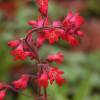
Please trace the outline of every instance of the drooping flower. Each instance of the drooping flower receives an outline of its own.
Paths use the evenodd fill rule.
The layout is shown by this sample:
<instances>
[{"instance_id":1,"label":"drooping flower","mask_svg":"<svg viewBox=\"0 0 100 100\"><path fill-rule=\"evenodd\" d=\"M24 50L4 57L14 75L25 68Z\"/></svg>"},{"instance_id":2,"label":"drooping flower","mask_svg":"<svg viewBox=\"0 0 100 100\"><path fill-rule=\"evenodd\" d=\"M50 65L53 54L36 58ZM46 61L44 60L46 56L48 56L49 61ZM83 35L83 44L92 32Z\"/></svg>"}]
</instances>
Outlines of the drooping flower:
<instances>
[{"instance_id":1,"label":"drooping flower","mask_svg":"<svg viewBox=\"0 0 100 100\"><path fill-rule=\"evenodd\" d=\"M73 14L72 12L69 12L67 16L65 18L62 24L64 25L62 26L66 29L66 33L62 34L62 39L66 40L67 41L74 46L79 44L79 41L74 37L77 36L81 37L85 34L84 33L80 31L80 27L81 27L83 23L84 25L84 20L82 16L81 16L77 13Z\"/></svg>"},{"instance_id":2,"label":"drooping flower","mask_svg":"<svg viewBox=\"0 0 100 100\"><path fill-rule=\"evenodd\" d=\"M28 20L28 25L33 26L31 27L36 27L36 21L32 20L30 20L29 22Z\"/></svg>"},{"instance_id":3,"label":"drooping flower","mask_svg":"<svg viewBox=\"0 0 100 100\"><path fill-rule=\"evenodd\" d=\"M0 93L0 100L3 100L6 95L6 90L1 90Z\"/></svg>"},{"instance_id":4,"label":"drooping flower","mask_svg":"<svg viewBox=\"0 0 100 100\"><path fill-rule=\"evenodd\" d=\"M41 87L45 87L45 89L48 85L48 78L47 73L44 73L39 77L38 82L39 86Z\"/></svg>"},{"instance_id":5,"label":"drooping flower","mask_svg":"<svg viewBox=\"0 0 100 100\"><path fill-rule=\"evenodd\" d=\"M38 4L40 13L45 16L47 15L48 9L48 0L36 0L36 1Z\"/></svg>"},{"instance_id":6,"label":"drooping flower","mask_svg":"<svg viewBox=\"0 0 100 100\"><path fill-rule=\"evenodd\" d=\"M85 36L84 35L84 32L80 31L77 31L77 35L81 37Z\"/></svg>"},{"instance_id":7,"label":"drooping flower","mask_svg":"<svg viewBox=\"0 0 100 100\"><path fill-rule=\"evenodd\" d=\"M73 46L75 46L79 44L79 41L72 35L69 34L65 35L64 41L65 40L70 44Z\"/></svg>"},{"instance_id":8,"label":"drooping flower","mask_svg":"<svg viewBox=\"0 0 100 100\"><path fill-rule=\"evenodd\" d=\"M16 40L8 42L8 46L13 48L14 47L18 46L20 44L20 40Z\"/></svg>"},{"instance_id":9,"label":"drooping flower","mask_svg":"<svg viewBox=\"0 0 100 100\"><path fill-rule=\"evenodd\" d=\"M43 32L41 35L41 32L37 38L36 45L38 48L41 47L41 46L44 42L46 39Z\"/></svg>"},{"instance_id":10,"label":"drooping flower","mask_svg":"<svg viewBox=\"0 0 100 100\"><path fill-rule=\"evenodd\" d=\"M59 86L63 86L62 85L65 81L66 80L59 75L57 75L56 78L56 82Z\"/></svg>"},{"instance_id":11,"label":"drooping flower","mask_svg":"<svg viewBox=\"0 0 100 100\"><path fill-rule=\"evenodd\" d=\"M12 83L16 89L25 89L27 87L29 79L29 76L27 75L22 75L20 79L16 81L15 81Z\"/></svg>"},{"instance_id":12,"label":"drooping flower","mask_svg":"<svg viewBox=\"0 0 100 100\"><path fill-rule=\"evenodd\" d=\"M30 52L24 51L23 46L21 43L16 49L11 51L11 54L16 57L14 59L15 61L20 59L22 60L25 60L27 56L31 56L33 54Z\"/></svg>"},{"instance_id":13,"label":"drooping flower","mask_svg":"<svg viewBox=\"0 0 100 100\"><path fill-rule=\"evenodd\" d=\"M72 12L68 12L68 14L65 18L63 22L63 26L66 28L67 28L80 27L83 23L84 25L84 20L82 16L78 16L80 15L77 13L73 14ZM72 26L73 26L74 27L72 27Z\"/></svg>"},{"instance_id":14,"label":"drooping flower","mask_svg":"<svg viewBox=\"0 0 100 100\"><path fill-rule=\"evenodd\" d=\"M61 76L64 72L60 70L57 68L51 68L49 72L49 78L51 85L54 81L55 80L58 85L61 86L64 82L64 78L61 77Z\"/></svg>"},{"instance_id":15,"label":"drooping flower","mask_svg":"<svg viewBox=\"0 0 100 100\"><path fill-rule=\"evenodd\" d=\"M33 28L36 27L42 27L44 24L44 26L48 26L49 25L49 21L47 16L44 23L44 20L42 16L38 16L38 20L37 21L31 20L28 22L28 25L32 26Z\"/></svg>"},{"instance_id":16,"label":"drooping flower","mask_svg":"<svg viewBox=\"0 0 100 100\"><path fill-rule=\"evenodd\" d=\"M50 44L52 45L53 44L59 40L60 34L59 32L52 29L51 30L47 30L45 31L45 35L46 39L48 39Z\"/></svg>"},{"instance_id":17,"label":"drooping flower","mask_svg":"<svg viewBox=\"0 0 100 100\"><path fill-rule=\"evenodd\" d=\"M25 60L27 56L28 57L34 58L35 57L35 53L34 55L30 48L27 44L24 39L19 39L21 40L16 40L8 42L8 47L9 45L12 49L13 48L15 49L11 51L11 53L15 58L14 57L15 62L17 60ZM27 40L30 45L33 45L32 37L30 34L28 38L27 39Z\"/></svg>"},{"instance_id":18,"label":"drooping flower","mask_svg":"<svg viewBox=\"0 0 100 100\"><path fill-rule=\"evenodd\" d=\"M58 63L58 64L62 63L62 62L64 58L63 54L60 52L57 53L53 55L49 55L47 58L48 61L53 62L54 61Z\"/></svg>"}]
</instances>

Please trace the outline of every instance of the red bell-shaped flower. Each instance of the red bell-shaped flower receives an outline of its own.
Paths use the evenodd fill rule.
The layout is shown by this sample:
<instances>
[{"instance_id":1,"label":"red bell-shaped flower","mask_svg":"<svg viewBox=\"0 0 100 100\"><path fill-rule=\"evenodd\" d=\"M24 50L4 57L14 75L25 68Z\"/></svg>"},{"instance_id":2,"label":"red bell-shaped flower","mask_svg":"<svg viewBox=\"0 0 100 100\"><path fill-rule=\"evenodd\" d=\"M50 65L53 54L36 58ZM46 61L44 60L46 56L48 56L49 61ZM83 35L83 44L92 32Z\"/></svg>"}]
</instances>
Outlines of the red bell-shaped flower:
<instances>
[{"instance_id":1,"label":"red bell-shaped flower","mask_svg":"<svg viewBox=\"0 0 100 100\"><path fill-rule=\"evenodd\" d=\"M47 73L43 73L38 80L38 83L40 87L45 87L45 89L48 85L48 78Z\"/></svg>"},{"instance_id":2,"label":"red bell-shaped flower","mask_svg":"<svg viewBox=\"0 0 100 100\"><path fill-rule=\"evenodd\" d=\"M54 61L58 63L58 64L62 63L62 62L64 58L63 54L60 52L57 53L53 55L49 55L47 58L47 60L51 62Z\"/></svg>"},{"instance_id":3,"label":"red bell-shaped flower","mask_svg":"<svg viewBox=\"0 0 100 100\"><path fill-rule=\"evenodd\" d=\"M29 76L27 75L22 75L20 79L16 81L15 81L12 83L16 89L25 89L27 87L29 79Z\"/></svg>"},{"instance_id":4,"label":"red bell-shaped flower","mask_svg":"<svg viewBox=\"0 0 100 100\"><path fill-rule=\"evenodd\" d=\"M6 90L1 90L0 93L0 100L3 100L6 95Z\"/></svg>"}]
</instances>

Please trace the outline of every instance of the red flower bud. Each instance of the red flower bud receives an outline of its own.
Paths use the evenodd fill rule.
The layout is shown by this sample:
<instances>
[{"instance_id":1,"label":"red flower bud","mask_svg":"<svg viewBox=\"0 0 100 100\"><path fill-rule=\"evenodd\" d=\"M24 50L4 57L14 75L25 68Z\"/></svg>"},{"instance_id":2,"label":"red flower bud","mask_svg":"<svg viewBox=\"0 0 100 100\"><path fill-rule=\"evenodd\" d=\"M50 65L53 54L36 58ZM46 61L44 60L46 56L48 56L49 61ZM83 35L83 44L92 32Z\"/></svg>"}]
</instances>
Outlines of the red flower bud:
<instances>
[{"instance_id":1,"label":"red flower bud","mask_svg":"<svg viewBox=\"0 0 100 100\"><path fill-rule=\"evenodd\" d=\"M65 36L65 40L70 44L73 46L75 46L79 44L79 41L73 36L69 34Z\"/></svg>"},{"instance_id":2,"label":"red flower bud","mask_svg":"<svg viewBox=\"0 0 100 100\"><path fill-rule=\"evenodd\" d=\"M62 63L62 62L64 58L63 54L60 52L57 53L53 55L49 55L47 58L47 60L51 62L54 61L58 63L58 64Z\"/></svg>"},{"instance_id":3,"label":"red flower bud","mask_svg":"<svg viewBox=\"0 0 100 100\"><path fill-rule=\"evenodd\" d=\"M66 80L59 75L57 75L56 78L56 82L59 86L63 86L62 85L65 81Z\"/></svg>"},{"instance_id":4,"label":"red flower bud","mask_svg":"<svg viewBox=\"0 0 100 100\"><path fill-rule=\"evenodd\" d=\"M6 95L6 90L1 90L0 93L0 100L3 100Z\"/></svg>"},{"instance_id":5,"label":"red flower bud","mask_svg":"<svg viewBox=\"0 0 100 100\"><path fill-rule=\"evenodd\" d=\"M54 81L55 79L56 81L56 82L60 87L64 82L64 78L61 77L61 76L64 72L60 70L57 68L51 68L49 72L50 83L52 84Z\"/></svg>"},{"instance_id":6,"label":"red flower bud","mask_svg":"<svg viewBox=\"0 0 100 100\"><path fill-rule=\"evenodd\" d=\"M8 42L8 46L11 47L15 47L19 45L20 44L20 40L16 40Z\"/></svg>"},{"instance_id":7,"label":"red flower bud","mask_svg":"<svg viewBox=\"0 0 100 100\"><path fill-rule=\"evenodd\" d=\"M27 87L29 79L29 76L27 75L22 75L20 79L16 81L15 81L12 83L15 87L17 89L25 89Z\"/></svg>"},{"instance_id":8,"label":"red flower bud","mask_svg":"<svg viewBox=\"0 0 100 100\"><path fill-rule=\"evenodd\" d=\"M48 85L48 78L47 73L43 73L39 79L38 78L38 83L40 87L45 87L45 89Z\"/></svg>"},{"instance_id":9,"label":"red flower bud","mask_svg":"<svg viewBox=\"0 0 100 100\"><path fill-rule=\"evenodd\" d=\"M36 42L37 47L40 47L44 42L46 38L45 38L43 33L41 34L39 34L39 35Z\"/></svg>"},{"instance_id":10,"label":"red flower bud","mask_svg":"<svg viewBox=\"0 0 100 100\"><path fill-rule=\"evenodd\" d=\"M27 23L29 24L27 25L36 26L36 21L32 20L31 20Z\"/></svg>"},{"instance_id":11,"label":"red flower bud","mask_svg":"<svg viewBox=\"0 0 100 100\"><path fill-rule=\"evenodd\" d=\"M36 0L36 2L37 2L39 6L39 10L41 14L46 15L47 15L48 9L48 0Z\"/></svg>"}]
</instances>

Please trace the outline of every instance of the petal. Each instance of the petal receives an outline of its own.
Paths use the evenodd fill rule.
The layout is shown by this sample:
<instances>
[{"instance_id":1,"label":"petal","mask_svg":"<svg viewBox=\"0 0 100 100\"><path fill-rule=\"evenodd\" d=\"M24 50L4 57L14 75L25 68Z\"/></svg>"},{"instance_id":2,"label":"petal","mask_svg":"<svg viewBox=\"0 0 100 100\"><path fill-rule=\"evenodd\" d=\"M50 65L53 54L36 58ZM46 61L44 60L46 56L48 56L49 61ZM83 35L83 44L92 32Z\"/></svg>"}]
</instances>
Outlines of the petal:
<instances>
[{"instance_id":1,"label":"petal","mask_svg":"<svg viewBox=\"0 0 100 100\"><path fill-rule=\"evenodd\" d=\"M8 42L8 46L11 47L15 47L19 45L20 41L21 40L16 40Z\"/></svg>"}]
</instances>

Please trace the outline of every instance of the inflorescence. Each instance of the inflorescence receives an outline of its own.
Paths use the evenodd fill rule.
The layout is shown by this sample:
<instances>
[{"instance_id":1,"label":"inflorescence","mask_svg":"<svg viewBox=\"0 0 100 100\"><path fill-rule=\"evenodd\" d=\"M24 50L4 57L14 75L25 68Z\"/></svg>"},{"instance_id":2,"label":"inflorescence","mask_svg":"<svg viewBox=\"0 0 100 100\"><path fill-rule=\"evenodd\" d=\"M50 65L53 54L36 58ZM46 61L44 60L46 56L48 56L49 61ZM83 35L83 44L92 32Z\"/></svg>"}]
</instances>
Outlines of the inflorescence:
<instances>
[{"instance_id":1,"label":"inflorescence","mask_svg":"<svg viewBox=\"0 0 100 100\"><path fill-rule=\"evenodd\" d=\"M22 90L27 88L30 81L30 80L34 79L38 86L40 89L43 88L46 90L46 87L47 89L49 83L52 84L53 84L54 80L60 87L65 81L65 79L61 76L65 73L64 72L57 68L52 66L52 62L57 62L55 63L61 64L64 59L64 57L62 53L60 51L55 54L48 55L44 60L41 60L38 53L38 49L40 49L47 39L52 46L55 42L57 42L61 39L67 42L73 46L77 46L79 43L79 37L81 37L85 34L81 31L80 30L81 27L84 23L84 19L77 13L73 14L72 11L69 11L65 18L62 21L58 20L54 21L51 23L50 23L48 15L48 0L36 0L37 6L38 4L40 14L42 14L38 17L37 21L33 20L28 21L28 25L32 27L28 32L24 39L22 38L18 40L15 40L8 42L8 46L14 49L10 52L12 56L13 54L15 62L17 60L26 60L27 57L30 57L30 60L32 60L36 61L37 73L35 77L36 78L34 78L34 74L23 74L18 80L14 81L9 84L4 84L0 83L0 100L3 100L8 90L11 90L15 92L18 90ZM45 92L44 98L46 98L42 100L47 100L47 96ZM35 34L37 36L35 40L33 37L34 37Z\"/></svg>"}]
</instances>

